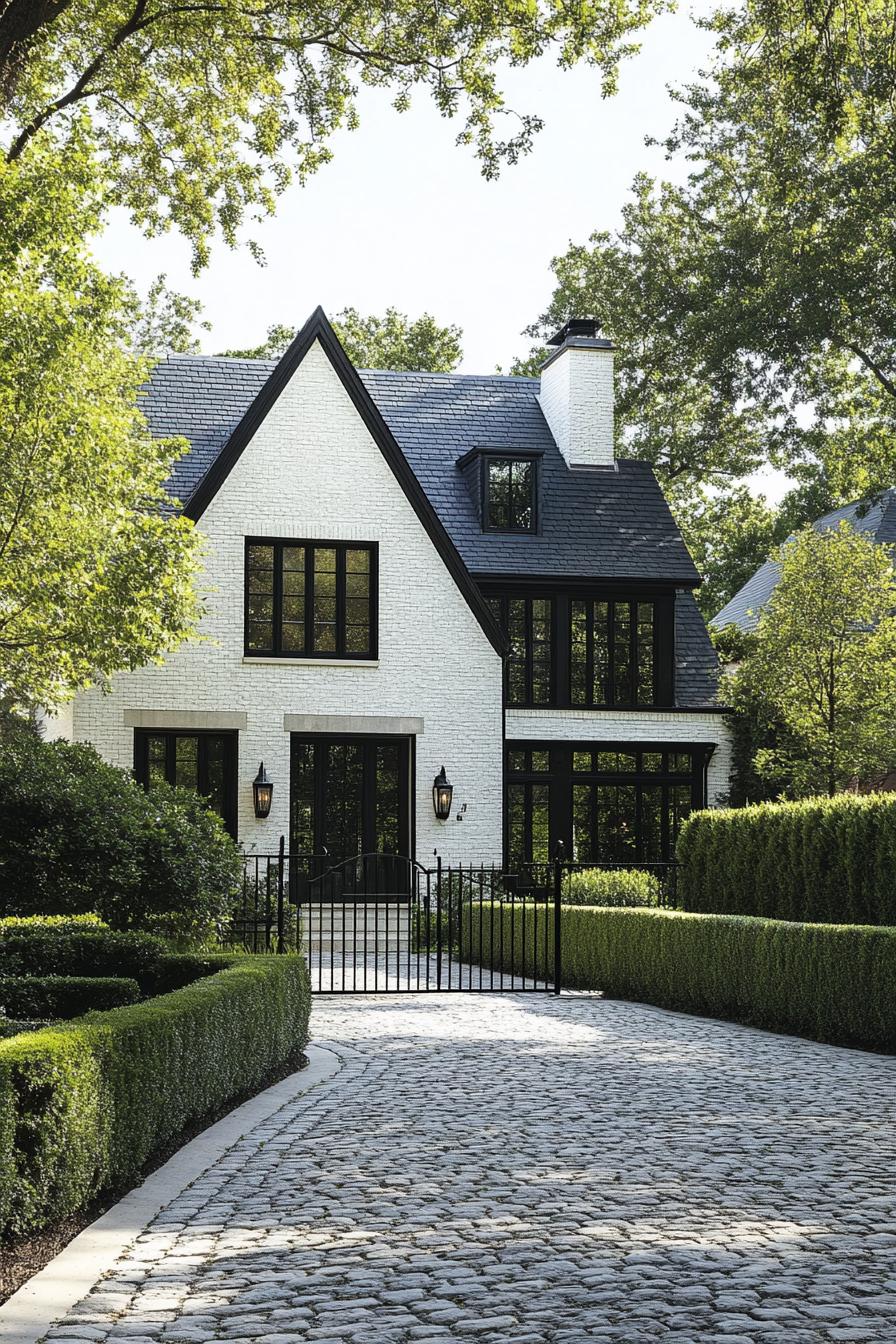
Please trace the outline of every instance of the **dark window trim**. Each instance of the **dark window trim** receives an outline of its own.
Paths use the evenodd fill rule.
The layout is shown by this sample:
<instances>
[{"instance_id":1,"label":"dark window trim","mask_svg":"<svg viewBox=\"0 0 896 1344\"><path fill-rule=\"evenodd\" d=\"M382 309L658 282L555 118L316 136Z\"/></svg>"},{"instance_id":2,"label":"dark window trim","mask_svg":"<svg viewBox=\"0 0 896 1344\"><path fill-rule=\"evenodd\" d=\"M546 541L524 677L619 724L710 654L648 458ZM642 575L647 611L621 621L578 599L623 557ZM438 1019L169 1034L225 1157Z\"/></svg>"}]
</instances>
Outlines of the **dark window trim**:
<instances>
[{"instance_id":1,"label":"dark window trim","mask_svg":"<svg viewBox=\"0 0 896 1344\"><path fill-rule=\"evenodd\" d=\"M281 658L302 661L323 661L368 662L378 659L379 591L379 543L374 541L260 536L247 536L244 540L244 576L243 599L244 623L244 656L252 659ZM338 558L339 549L368 550L370 558L370 649L361 653L345 652L345 568ZM274 546L274 577L273 648L264 650L249 649L249 607L248 603L249 551L251 546ZM305 648L302 652L283 651L282 646L282 564L278 563L278 556L285 546L306 547L305 590ZM337 550L336 621L337 650L317 652L313 651L313 568L308 548L333 549Z\"/></svg>"},{"instance_id":2,"label":"dark window trim","mask_svg":"<svg viewBox=\"0 0 896 1344\"><path fill-rule=\"evenodd\" d=\"M550 857L556 852L557 843L562 841L566 854L572 854L572 787L574 783L642 784L666 785L690 782L692 811L706 807L708 765L717 744L704 741L642 741L594 739L590 740L560 741L556 739L509 739L504 742L503 770L504 790L503 802L504 864L510 864L509 788L513 785L547 784L549 801L549 841ZM644 753L690 752L692 756L692 767L689 775L673 774L667 771L599 772L573 772L572 765L574 753L597 751ZM548 751L549 769L543 772L509 770L510 751ZM664 816L664 848L668 841L665 831L668 819ZM637 802L638 817L640 825L640 801Z\"/></svg>"},{"instance_id":3,"label":"dark window trim","mask_svg":"<svg viewBox=\"0 0 896 1344\"><path fill-rule=\"evenodd\" d=\"M149 739L155 737L166 737L166 777L171 783L174 772L173 742L178 738L208 739L213 737L225 739L229 745L224 765L224 786L225 792L223 820L226 829L235 841L238 837L238 805L239 733L237 729L191 728L135 728L133 749L134 755L133 773L136 780L145 790L149 792L148 746ZM197 765L201 773L203 768L201 748Z\"/></svg>"},{"instance_id":4,"label":"dark window trim","mask_svg":"<svg viewBox=\"0 0 896 1344\"><path fill-rule=\"evenodd\" d=\"M675 590L645 585L620 590L613 586L591 582L574 591L547 581L517 583L503 582L482 582L482 590L486 600L501 599L502 621L506 613L505 599L531 599L550 598L552 603L551 651L551 699L547 702L526 701L510 704L508 697L508 656L504 657L504 704L508 708L576 709L597 713L619 710L636 710L640 712L666 711L675 708ZM650 602L654 603L654 698L651 704L615 703L601 705L573 702L571 692L571 601L601 601ZM527 653L527 667L531 660L530 649ZM708 712L702 708L693 712Z\"/></svg>"},{"instance_id":5,"label":"dark window trim","mask_svg":"<svg viewBox=\"0 0 896 1344\"><path fill-rule=\"evenodd\" d=\"M482 531L493 535L514 536L537 535L540 529L540 517L541 453L496 449L492 450L478 450L480 458L480 514ZM531 464L533 468L531 495L532 523L527 527L493 527L489 521L489 466L496 462L521 463Z\"/></svg>"}]
</instances>

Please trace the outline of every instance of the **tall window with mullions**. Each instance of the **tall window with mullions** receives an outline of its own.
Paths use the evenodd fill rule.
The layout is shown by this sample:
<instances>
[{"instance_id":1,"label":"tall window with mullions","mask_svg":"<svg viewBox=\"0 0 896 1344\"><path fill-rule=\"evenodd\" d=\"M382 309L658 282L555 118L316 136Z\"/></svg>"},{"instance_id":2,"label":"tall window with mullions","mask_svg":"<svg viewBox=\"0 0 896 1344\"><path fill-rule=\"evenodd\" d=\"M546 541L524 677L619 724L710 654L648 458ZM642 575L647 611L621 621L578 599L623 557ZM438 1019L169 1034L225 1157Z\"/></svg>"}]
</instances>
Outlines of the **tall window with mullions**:
<instances>
[{"instance_id":1,"label":"tall window with mullions","mask_svg":"<svg viewBox=\"0 0 896 1344\"><path fill-rule=\"evenodd\" d=\"M489 599L491 609L508 640L505 681L508 706L547 705L553 703L554 683L552 644L553 603L551 597L531 597L497 596Z\"/></svg>"},{"instance_id":2,"label":"tall window with mullions","mask_svg":"<svg viewBox=\"0 0 896 1344\"><path fill-rule=\"evenodd\" d=\"M377 547L373 544L252 539L246 545L245 620L245 654L250 657L276 656L301 658L374 659L377 651Z\"/></svg>"},{"instance_id":3,"label":"tall window with mullions","mask_svg":"<svg viewBox=\"0 0 896 1344\"><path fill-rule=\"evenodd\" d=\"M210 809L221 817L228 832L237 837L237 733L230 731L225 732L176 730L171 731L136 729L134 744L134 765L136 779L149 791L161 782L192 790L204 797Z\"/></svg>"},{"instance_id":4,"label":"tall window with mullions","mask_svg":"<svg viewBox=\"0 0 896 1344\"><path fill-rule=\"evenodd\" d=\"M653 601L574 599L570 603L570 704L589 707L654 705L658 697L656 658L656 607Z\"/></svg>"}]
</instances>

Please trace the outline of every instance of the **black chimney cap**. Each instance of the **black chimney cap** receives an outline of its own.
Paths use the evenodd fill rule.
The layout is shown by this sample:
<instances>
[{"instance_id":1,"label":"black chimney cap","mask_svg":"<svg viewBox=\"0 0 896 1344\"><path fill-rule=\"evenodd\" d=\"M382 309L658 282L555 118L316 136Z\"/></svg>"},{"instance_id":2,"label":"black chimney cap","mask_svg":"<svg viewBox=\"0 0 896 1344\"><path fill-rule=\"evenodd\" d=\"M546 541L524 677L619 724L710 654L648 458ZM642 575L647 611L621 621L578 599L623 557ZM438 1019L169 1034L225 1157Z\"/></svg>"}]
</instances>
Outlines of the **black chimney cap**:
<instances>
[{"instance_id":1,"label":"black chimney cap","mask_svg":"<svg viewBox=\"0 0 896 1344\"><path fill-rule=\"evenodd\" d=\"M561 346L567 339L576 337L593 339L597 337L601 326L597 321L590 319L570 319L564 325L547 343L552 346Z\"/></svg>"}]
</instances>

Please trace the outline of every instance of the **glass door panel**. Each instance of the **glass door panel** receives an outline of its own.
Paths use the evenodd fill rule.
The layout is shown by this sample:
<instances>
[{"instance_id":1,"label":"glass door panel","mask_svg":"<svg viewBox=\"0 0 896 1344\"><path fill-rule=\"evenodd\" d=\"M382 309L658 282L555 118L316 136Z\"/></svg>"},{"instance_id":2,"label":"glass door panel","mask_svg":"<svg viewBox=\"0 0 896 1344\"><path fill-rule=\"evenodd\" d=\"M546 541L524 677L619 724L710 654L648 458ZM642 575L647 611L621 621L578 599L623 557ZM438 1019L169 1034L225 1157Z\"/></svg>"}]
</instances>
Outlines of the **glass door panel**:
<instances>
[{"instance_id":1,"label":"glass door panel","mask_svg":"<svg viewBox=\"0 0 896 1344\"><path fill-rule=\"evenodd\" d=\"M298 856L308 856L309 873L313 878L333 869L340 869L332 891L372 894L406 889L410 845L410 748L408 739L305 739L293 736L291 750L291 851ZM364 855L363 863L352 863Z\"/></svg>"}]
</instances>

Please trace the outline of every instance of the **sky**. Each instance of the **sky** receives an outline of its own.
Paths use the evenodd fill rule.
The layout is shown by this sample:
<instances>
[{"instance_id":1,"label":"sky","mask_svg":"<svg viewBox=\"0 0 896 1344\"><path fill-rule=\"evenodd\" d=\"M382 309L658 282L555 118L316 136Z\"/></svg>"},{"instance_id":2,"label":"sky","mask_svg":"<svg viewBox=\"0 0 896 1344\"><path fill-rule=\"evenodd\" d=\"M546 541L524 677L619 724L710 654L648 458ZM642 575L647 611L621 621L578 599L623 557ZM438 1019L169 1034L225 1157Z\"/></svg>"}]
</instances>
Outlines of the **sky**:
<instances>
[{"instance_id":1,"label":"sky","mask_svg":"<svg viewBox=\"0 0 896 1344\"><path fill-rule=\"evenodd\" d=\"M482 177L472 150L453 144L461 123L442 119L421 91L408 112L397 114L381 91L364 90L360 96L361 128L334 137L334 159L304 186L294 185L280 200L277 215L250 230L265 252L267 265L260 267L245 248L234 251L217 242L210 266L198 277L191 276L189 246L174 234L148 241L118 212L94 250L107 269L128 273L142 291L163 271L170 287L201 299L211 331L200 335L206 353L258 343L273 322L299 326L318 303L331 315L350 305L368 315L392 305L414 317L425 311L464 330L463 372L489 373L527 352L531 342L520 333L543 312L552 292L551 259L596 230L615 227L635 172L674 176L660 149L644 146L646 135L664 136L677 115L665 86L685 83L694 75L711 47L707 36L692 24L686 4L678 13L657 18L644 34L641 53L623 65L618 95L602 100L598 74L584 68L561 72L547 59L510 73L504 83L510 106L538 113L546 123L531 154L490 183Z\"/></svg>"}]
</instances>

